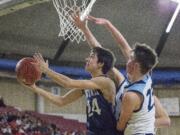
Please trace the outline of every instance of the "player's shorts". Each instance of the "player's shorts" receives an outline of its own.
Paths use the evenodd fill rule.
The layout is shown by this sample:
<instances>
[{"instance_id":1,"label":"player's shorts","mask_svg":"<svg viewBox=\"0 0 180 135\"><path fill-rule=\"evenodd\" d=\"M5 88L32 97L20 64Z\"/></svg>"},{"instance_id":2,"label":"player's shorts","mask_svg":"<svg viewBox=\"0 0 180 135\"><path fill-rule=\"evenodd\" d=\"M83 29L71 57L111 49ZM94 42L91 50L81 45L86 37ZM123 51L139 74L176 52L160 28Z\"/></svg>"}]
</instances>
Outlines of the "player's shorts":
<instances>
[{"instance_id":1,"label":"player's shorts","mask_svg":"<svg viewBox=\"0 0 180 135\"><path fill-rule=\"evenodd\" d=\"M132 134L135 135L156 135L152 133L135 133L137 134Z\"/></svg>"},{"instance_id":2,"label":"player's shorts","mask_svg":"<svg viewBox=\"0 0 180 135\"><path fill-rule=\"evenodd\" d=\"M86 135L117 135L117 131L112 130L114 131L111 130L99 131L89 131L89 129L86 133Z\"/></svg>"}]
</instances>

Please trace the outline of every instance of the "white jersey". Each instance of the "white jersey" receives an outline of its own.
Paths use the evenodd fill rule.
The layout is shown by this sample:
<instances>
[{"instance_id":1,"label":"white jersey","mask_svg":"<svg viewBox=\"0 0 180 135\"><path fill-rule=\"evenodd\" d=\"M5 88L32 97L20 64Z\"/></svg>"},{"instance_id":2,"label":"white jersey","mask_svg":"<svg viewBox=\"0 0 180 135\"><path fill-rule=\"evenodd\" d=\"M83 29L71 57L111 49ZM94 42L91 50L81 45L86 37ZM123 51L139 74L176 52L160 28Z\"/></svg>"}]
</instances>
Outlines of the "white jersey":
<instances>
[{"instance_id":1,"label":"white jersey","mask_svg":"<svg viewBox=\"0 0 180 135\"><path fill-rule=\"evenodd\" d=\"M122 98L124 90L124 86L125 87L129 84L128 81L124 80L119 87L116 95L116 102L115 115L117 122L118 120L120 115L121 109Z\"/></svg>"},{"instance_id":2,"label":"white jersey","mask_svg":"<svg viewBox=\"0 0 180 135\"><path fill-rule=\"evenodd\" d=\"M121 86L121 87L118 92L116 97L116 104L119 104L119 107L121 103L117 103L122 101L120 100L118 101L117 99L121 99L123 93L128 91L135 92L141 94L144 98L144 99L141 106L138 110L134 111L129 121L125 130L125 135L132 135L137 134L142 135L149 134L147 133L155 134L155 130L154 132L155 126L154 127L155 119L155 111L153 93L152 84L152 80L150 75L145 75L142 80L132 83L131 83L126 79ZM118 114L118 107L116 107L116 114Z\"/></svg>"}]
</instances>

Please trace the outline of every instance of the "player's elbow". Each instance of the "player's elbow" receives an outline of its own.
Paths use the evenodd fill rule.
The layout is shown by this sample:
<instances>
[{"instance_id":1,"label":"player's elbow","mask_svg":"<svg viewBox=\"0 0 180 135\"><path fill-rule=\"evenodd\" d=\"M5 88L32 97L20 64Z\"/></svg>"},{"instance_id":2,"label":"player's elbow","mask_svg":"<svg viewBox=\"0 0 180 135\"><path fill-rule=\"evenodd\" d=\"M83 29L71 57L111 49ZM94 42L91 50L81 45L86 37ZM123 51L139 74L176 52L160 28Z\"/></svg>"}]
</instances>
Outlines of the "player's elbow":
<instances>
[{"instance_id":1,"label":"player's elbow","mask_svg":"<svg viewBox=\"0 0 180 135\"><path fill-rule=\"evenodd\" d=\"M170 118L164 118L163 125L161 126L166 127L170 127L171 126L171 122Z\"/></svg>"},{"instance_id":2,"label":"player's elbow","mask_svg":"<svg viewBox=\"0 0 180 135\"><path fill-rule=\"evenodd\" d=\"M171 121L169 116L167 115L163 117L164 125L166 127L170 127L171 125Z\"/></svg>"},{"instance_id":3,"label":"player's elbow","mask_svg":"<svg viewBox=\"0 0 180 135\"><path fill-rule=\"evenodd\" d=\"M123 131L125 129L125 125L124 127L123 124L119 121L118 120L116 127L117 130L119 131Z\"/></svg>"},{"instance_id":4,"label":"player's elbow","mask_svg":"<svg viewBox=\"0 0 180 135\"><path fill-rule=\"evenodd\" d=\"M59 107L63 107L64 105L65 104L59 102L55 104Z\"/></svg>"},{"instance_id":5,"label":"player's elbow","mask_svg":"<svg viewBox=\"0 0 180 135\"><path fill-rule=\"evenodd\" d=\"M165 117L161 118L158 118L155 123L155 126L160 128L163 127L170 127L171 125L171 121L169 117Z\"/></svg>"},{"instance_id":6,"label":"player's elbow","mask_svg":"<svg viewBox=\"0 0 180 135\"><path fill-rule=\"evenodd\" d=\"M171 125L171 121L169 117L167 117L165 121L165 125L168 127L172 126Z\"/></svg>"},{"instance_id":7,"label":"player's elbow","mask_svg":"<svg viewBox=\"0 0 180 135\"><path fill-rule=\"evenodd\" d=\"M120 128L117 124L116 130L117 128L118 134L119 135L124 135L124 129Z\"/></svg>"},{"instance_id":8,"label":"player's elbow","mask_svg":"<svg viewBox=\"0 0 180 135\"><path fill-rule=\"evenodd\" d=\"M63 107L65 104L63 97L57 97L54 101L55 104L59 107Z\"/></svg>"},{"instance_id":9,"label":"player's elbow","mask_svg":"<svg viewBox=\"0 0 180 135\"><path fill-rule=\"evenodd\" d=\"M116 128L119 132L120 131L122 130L120 126L117 124Z\"/></svg>"}]
</instances>

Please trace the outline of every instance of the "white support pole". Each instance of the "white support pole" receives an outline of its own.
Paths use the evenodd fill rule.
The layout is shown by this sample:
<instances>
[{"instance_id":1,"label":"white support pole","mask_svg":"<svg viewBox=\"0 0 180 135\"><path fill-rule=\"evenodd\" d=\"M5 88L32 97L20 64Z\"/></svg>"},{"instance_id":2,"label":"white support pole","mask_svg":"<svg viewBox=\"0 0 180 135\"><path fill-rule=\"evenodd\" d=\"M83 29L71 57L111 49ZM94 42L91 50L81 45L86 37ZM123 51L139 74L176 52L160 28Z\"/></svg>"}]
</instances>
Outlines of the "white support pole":
<instances>
[{"instance_id":1,"label":"white support pole","mask_svg":"<svg viewBox=\"0 0 180 135\"><path fill-rule=\"evenodd\" d=\"M166 29L166 33L169 33L173 25L180 10L180 0L172 0L172 1L178 2L178 4L174 13Z\"/></svg>"}]
</instances>

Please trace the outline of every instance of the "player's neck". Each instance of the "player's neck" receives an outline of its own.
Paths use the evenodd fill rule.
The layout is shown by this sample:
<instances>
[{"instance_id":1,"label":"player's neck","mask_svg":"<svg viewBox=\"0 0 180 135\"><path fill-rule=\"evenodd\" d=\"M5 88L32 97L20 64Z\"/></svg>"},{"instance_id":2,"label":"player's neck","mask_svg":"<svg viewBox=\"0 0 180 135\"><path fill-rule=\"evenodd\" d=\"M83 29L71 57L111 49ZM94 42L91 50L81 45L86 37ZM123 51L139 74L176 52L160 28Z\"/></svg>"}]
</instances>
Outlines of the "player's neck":
<instances>
[{"instance_id":1,"label":"player's neck","mask_svg":"<svg viewBox=\"0 0 180 135\"><path fill-rule=\"evenodd\" d=\"M99 71L91 72L91 74L92 78L100 76L104 76L105 75L101 72L103 71L97 70Z\"/></svg>"},{"instance_id":2,"label":"player's neck","mask_svg":"<svg viewBox=\"0 0 180 135\"><path fill-rule=\"evenodd\" d=\"M129 78L130 82L132 83L142 80L144 76L144 74L138 73L136 72L134 75Z\"/></svg>"}]
</instances>

